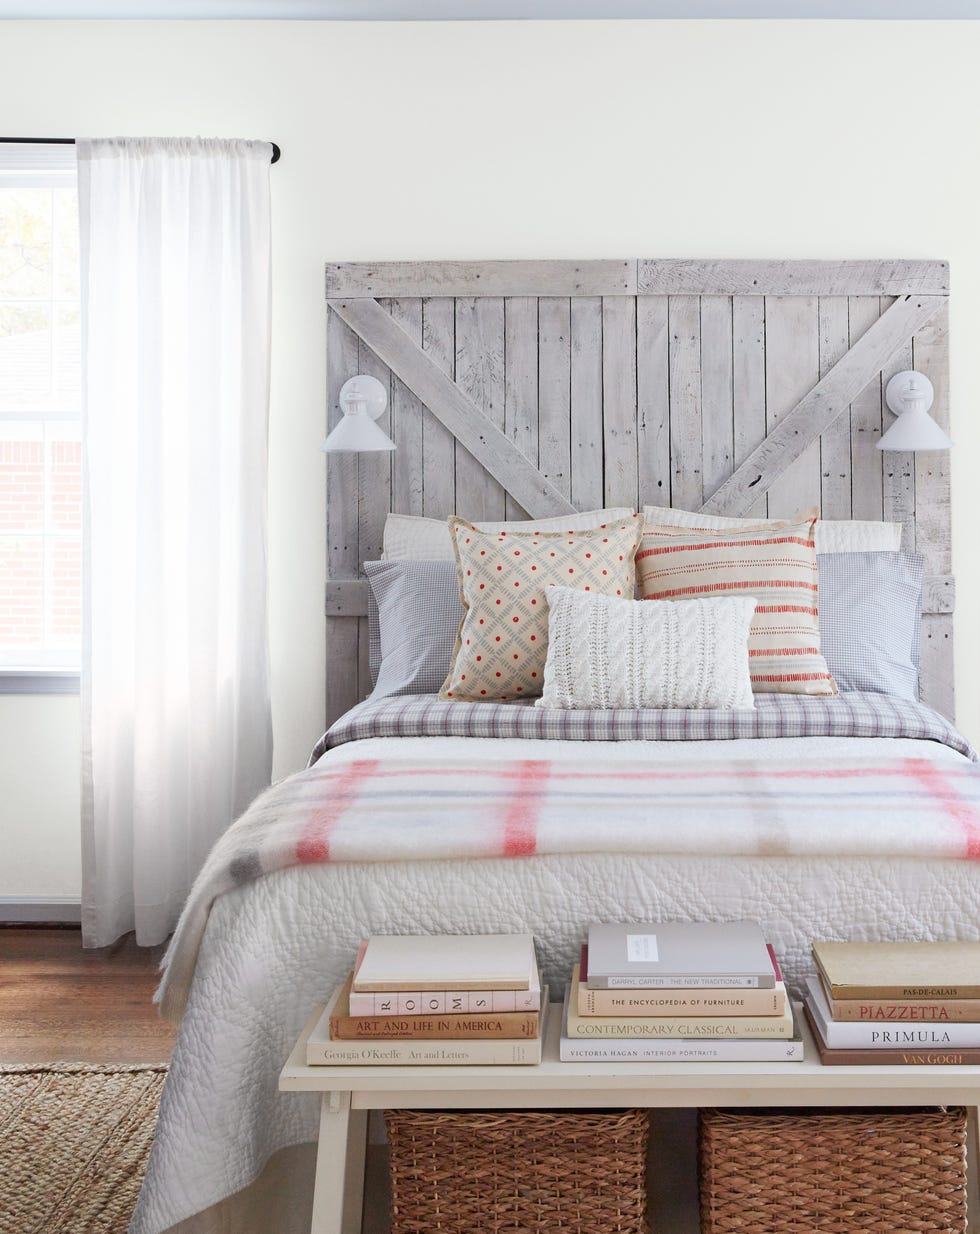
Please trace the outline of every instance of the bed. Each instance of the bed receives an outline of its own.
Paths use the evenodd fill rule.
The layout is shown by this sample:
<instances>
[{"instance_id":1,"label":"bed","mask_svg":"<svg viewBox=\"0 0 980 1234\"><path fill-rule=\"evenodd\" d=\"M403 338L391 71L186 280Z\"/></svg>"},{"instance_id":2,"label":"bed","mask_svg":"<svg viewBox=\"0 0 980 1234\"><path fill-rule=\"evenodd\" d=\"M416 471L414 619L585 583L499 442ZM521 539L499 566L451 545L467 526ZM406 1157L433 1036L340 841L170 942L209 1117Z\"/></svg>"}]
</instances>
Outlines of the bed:
<instances>
[{"instance_id":1,"label":"bed","mask_svg":"<svg viewBox=\"0 0 980 1234\"><path fill-rule=\"evenodd\" d=\"M328 267L331 411L342 381L359 370L380 375L390 392L394 457L330 460L327 731L306 770L270 789L219 843L193 892L173 944L162 994L165 1010L183 1020L133 1234L308 1229L316 1099L276 1093L277 1074L310 1010L344 977L360 939L370 932L534 932L546 977L558 988L592 919L759 919L794 986L807 975L812 937L979 938L980 782L971 745L953 726L948 482L943 458L890 458L872 449L882 424L881 373L914 365L934 379L939 422L945 420L947 268L941 263L554 263L402 264ZM861 688L826 697L757 693L754 711L629 710L555 711L528 703L441 700L423 692L368 695L372 671L363 562L384 559L386 513L495 519L565 517L591 500L628 508L655 505L771 519L819 503L825 519L899 524L903 545L924 557L919 700Z\"/></svg>"}]
</instances>

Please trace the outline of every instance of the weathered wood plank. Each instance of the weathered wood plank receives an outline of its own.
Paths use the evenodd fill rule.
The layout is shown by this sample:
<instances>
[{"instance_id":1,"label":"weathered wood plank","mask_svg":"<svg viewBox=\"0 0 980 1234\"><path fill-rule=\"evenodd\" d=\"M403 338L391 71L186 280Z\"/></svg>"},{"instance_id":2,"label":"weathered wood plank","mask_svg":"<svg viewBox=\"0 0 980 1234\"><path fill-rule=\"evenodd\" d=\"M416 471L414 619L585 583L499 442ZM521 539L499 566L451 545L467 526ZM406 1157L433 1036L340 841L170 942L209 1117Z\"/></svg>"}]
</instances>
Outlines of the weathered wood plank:
<instances>
[{"instance_id":1,"label":"weathered wood plank","mask_svg":"<svg viewBox=\"0 0 980 1234\"><path fill-rule=\"evenodd\" d=\"M695 296L670 296L668 303L670 407L671 506L691 510L699 508L703 500L702 453L700 302Z\"/></svg>"},{"instance_id":2,"label":"weathered wood plank","mask_svg":"<svg viewBox=\"0 0 980 1234\"><path fill-rule=\"evenodd\" d=\"M740 514L787 469L879 373L897 349L929 320L945 301L940 297L917 296L901 298L877 321L815 387L781 418L766 440L704 506L705 510L715 513ZM767 350L770 328L770 308L767 302ZM772 368L772 359L767 357L767 370Z\"/></svg>"},{"instance_id":3,"label":"weathered wood plank","mask_svg":"<svg viewBox=\"0 0 980 1234\"><path fill-rule=\"evenodd\" d=\"M327 576L336 579L356 579L359 573L358 552L358 456L351 454L327 454ZM358 668L358 621L328 619L326 624L325 710L328 725L359 701L361 693ZM343 414L339 404L339 391L345 380L358 372L358 338L336 314L330 312L327 320L328 404L328 431L338 424Z\"/></svg>"},{"instance_id":4,"label":"weathered wood plank","mask_svg":"<svg viewBox=\"0 0 980 1234\"><path fill-rule=\"evenodd\" d=\"M949 451L924 451L915 454L915 505L916 527L915 549L924 555L928 572L935 573L948 573L951 563ZM917 333L912 341L912 367L929 377L934 386L935 396L930 413L940 426L949 431L949 398L948 311L945 306L931 322ZM888 424L894 423L892 415L888 411Z\"/></svg>"},{"instance_id":5,"label":"weathered wood plank","mask_svg":"<svg viewBox=\"0 0 980 1234\"><path fill-rule=\"evenodd\" d=\"M833 423L827 426L820 438L820 508L823 518L841 520L851 519L851 431L850 412L848 406ZM822 379L850 348L847 297L821 297L819 301L819 366Z\"/></svg>"},{"instance_id":6,"label":"weathered wood plank","mask_svg":"<svg viewBox=\"0 0 980 1234\"><path fill-rule=\"evenodd\" d=\"M950 614L955 611L955 581L952 575L940 575L938 576L926 576L923 581L921 610L923 614Z\"/></svg>"},{"instance_id":7,"label":"weathered wood plank","mask_svg":"<svg viewBox=\"0 0 980 1234\"><path fill-rule=\"evenodd\" d=\"M737 469L766 438L766 377L765 298L757 296L736 296L732 298L733 366L733 401L734 462ZM747 508L746 516L766 518L769 500L763 495Z\"/></svg>"},{"instance_id":8,"label":"weathered wood plank","mask_svg":"<svg viewBox=\"0 0 980 1234\"><path fill-rule=\"evenodd\" d=\"M702 483L704 491L713 492L734 472L733 320L732 315L732 298L727 296L701 296L700 303L702 421Z\"/></svg>"},{"instance_id":9,"label":"weathered wood plank","mask_svg":"<svg viewBox=\"0 0 980 1234\"><path fill-rule=\"evenodd\" d=\"M467 262L453 261L437 262L326 263L326 298L370 298L408 296L437 297L465 297L486 296L509 297L566 296L635 296L637 261L613 259L581 261L545 260Z\"/></svg>"},{"instance_id":10,"label":"weathered wood plank","mask_svg":"<svg viewBox=\"0 0 980 1234\"><path fill-rule=\"evenodd\" d=\"M366 617L368 610L369 584L366 578L359 579L327 579L325 591L325 612L328 617L336 618Z\"/></svg>"},{"instance_id":11,"label":"weathered wood plank","mask_svg":"<svg viewBox=\"0 0 980 1234\"><path fill-rule=\"evenodd\" d=\"M852 398L850 408L851 430L851 506L853 518L876 521L883 518L882 454L875 449L881 434L881 383L879 374L858 394ZM849 301L849 329L851 348L855 346L880 317L880 301L878 297L851 297Z\"/></svg>"},{"instance_id":12,"label":"weathered wood plank","mask_svg":"<svg viewBox=\"0 0 980 1234\"><path fill-rule=\"evenodd\" d=\"M533 518L573 512L572 504L549 483L503 433L492 424L454 382L436 365L428 354L418 349L406 333L372 300L332 301L333 312L349 325L409 387L433 414L495 477Z\"/></svg>"},{"instance_id":13,"label":"weathered wood plank","mask_svg":"<svg viewBox=\"0 0 980 1234\"><path fill-rule=\"evenodd\" d=\"M423 511L423 440L422 429L423 409L418 397L393 373L391 401L392 437L396 444L392 465L392 511L421 517ZM393 319L420 349L422 345L422 301L418 297L391 301L390 313Z\"/></svg>"},{"instance_id":14,"label":"weathered wood plank","mask_svg":"<svg viewBox=\"0 0 980 1234\"><path fill-rule=\"evenodd\" d=\"M354 618L366 616L368 609L368 583L366 579L327 580L325 595L325 614L331 618ZM924 579L921 610L923 614L951 614L955 607L955 584L952 576L931 576Z\"/></svg>"},{"instance_id":15,"label":"weathered wood plank","mask_svg":"<svg viewBox=\"0 0 980 1234\"><path fill-rule=\"evenodd\" d=\"M940 575L949 571L951 561L949 451L915 453L915 547L926 557L926 570ZM920 698L951 719L955 717L955 692L953 644L954 631L952 617L948 615L923 616L920 651ZM913 339L913 367L928 376L934 385L935 399L930 413L943 428L949 431L949 336L948 307L944 307Z\"/></svg>"},{"instance_id":16,"label":"weathered wood plank","mask_svg":"<svg viewBox=\"0 0 980 1234\"><path fill-rule=\"evenodd\" d=\"M603 504L602 425L602 300L598 297L575 297L570 302L571 338L571 497L573 505L580 510L601 508Z\"/></svg>"},{"instance_id":17,"label":"weathered wood plank","mask_svg":"<svg viewBox=\"0 0 980 1234\"><path fill-rule=\"evenodd\" d=\"M456 499L455 478L456 441L453 432L424 404L422 421L423 443L423 514L430 517L443 518L454 512ZM449 298L423 299L423 350L432 363L451 380L454 376L455 356L455 325L454 302Z\"/></svg>"},{"instance_id":18,"label":"weathered wood plank","mask_svg":"<svg viewBox=\"0 0 980 1234\"><path fill-rule=\"evenodd\" d=\"M773 296L766 299L767 424L770 442L776 429L820 379L819 357L818 299L814 297L789 297ZM779 474L773 476L768 488L768 508L770 517L795 517L807 510L820 506L820 460L818 434L813 434L813 439L791 458L785 456Z\"/></svg>"},{"instance_id":19,"label":"weathered wood plank","mask_svg":"<svg viewBox=\"0 0 980 1234\"><path fill-rule=\"evenodd\" d=\"M604 501L605 505L636 506L638 496L636 350L636 299L616 297L602 299L603 339L602 359L604 470Z\"/></svg>"},{"instance_id":20,"label":"weathered wood plank","mask_svg":"<svg viewBox=\"0 0 980 1234\"><path fill-rule=\"evenodd\" d=\"M358 456L358 564L368 560L377 560L381 558L384 521L391 507L392 471L392 452L364 452ZM358 357L358 372L375 377L388 392L389 404L377 422L384 432L391 435L391 375L388 369L363 342L359 340Z\"/></svg>"},{"instance_id":21,"label":"weathered wood plank","mask_svg":"<svg viewBox=\"0 0 980 1234\"><path fill-rule=\"evenodd\" d=\"M530 297L512 297L505 300L505 318L504 431L523 456L535 465L538 460L538 334L537 299ZM505 501L506 517L510 519L523 519L532 514L509 492Z\"/></svg>"},{"instance_id":22,"label":"weathered wood plank","mask_svg":"<svg viewBox=\"0 0 980 1234\"><path fill-rule=\"evenodd\" d=\"M869 261L808 261L641 259L638 264L637 289L639 294L827 296L928 294L945 296L949 291L949 265L942 261L873 260Z\"/></svg>"},{"instance_id":23,"label":"weathered wood plank","mask_svg":"<svg viewBox=\"0 0 980 1234\"><path fill-rule=\"evenodd\" d=\"M637 297L636 333L637 337L637 450L638 454L639 506L647 504L669 506L671 501L671 471L669 409L669 345L668 300L662 296Z\"/></svg>"},{"instance_id":24,"label":"weathered wood plank","mask_svg":"<svg viewBox=\"0 0 980 1234\"><path fill-rule=\"evenodd\" d=\"M504 426L504 300L498 297L456 299L456 382L493 425L502 430ZM499 521L505 517L505 494L503 488L465 448L459 447L456 452L456 513L472 521L487 520Z\"/></svg>"},{"instance_id":25,"label":"weathered wood plank","mask_svg":"<svg viewBox=\"0 0 980 1234\"><path fill-rule=\"evenodd\" d=\"M539 381L538 386L538 461L541 472L568 498L571 492L570 404L571 400L571 344L570 299L562 297L542 297L538 302Z\"/></svg>"},{"instance_id":26,"label":"weathered wood plank","mask_svg":"<svg viewBox=\"0 0 980 1234\"><path fill-rule=\"evenodd\" d=\"M878 451L882 473L883 519L902 524L902 548L906 551L915 551L915 455L909 452ZM884 431L891 416L884 399L884 392L890 378L895 374L912 368L912 340L910 339L883 368L880 383L882 427ZM885 311L891 302L886 298L880 301L881 310Z\"/></svg>"}]
</instances>

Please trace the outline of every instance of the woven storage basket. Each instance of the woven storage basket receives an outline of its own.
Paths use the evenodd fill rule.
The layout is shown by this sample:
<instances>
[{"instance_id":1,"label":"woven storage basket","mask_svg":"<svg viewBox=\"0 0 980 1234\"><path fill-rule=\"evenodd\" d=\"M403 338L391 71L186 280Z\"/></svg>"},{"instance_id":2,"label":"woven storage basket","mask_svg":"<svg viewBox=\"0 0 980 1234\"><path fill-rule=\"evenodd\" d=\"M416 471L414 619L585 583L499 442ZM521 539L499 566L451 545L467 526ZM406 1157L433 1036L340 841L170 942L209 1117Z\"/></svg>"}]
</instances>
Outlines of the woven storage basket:
<instances>
[{"instance_id":1,"label":"woven storage basket","mask_svg":"<svg viewBox=\"0 0 980 1234\"><path fill-rule=\"evenodd\" d=\"M961 1232L966 1230L966 1114L964 1109L932 1110L735 1112L702 1110L699 1137L701 1234L806 1234L815 1230L823 1234L919 1234L923 1232Z\"/></svg>"},{"instance_id":2,"label":"woven storage basket","mask_svg":"<svg viewBox=\"0 0 980 1234\"><path fill-rule=\"evenodd\" d=\"M391 1234L483 1234L565 1232L572 1234L646 1234L646 1157L649 1123L649 1111L583 1112L496 1111L482 1112L398 1111L384 1113L389 1137L393 1204Z\"/></svg>"}]
</instances>

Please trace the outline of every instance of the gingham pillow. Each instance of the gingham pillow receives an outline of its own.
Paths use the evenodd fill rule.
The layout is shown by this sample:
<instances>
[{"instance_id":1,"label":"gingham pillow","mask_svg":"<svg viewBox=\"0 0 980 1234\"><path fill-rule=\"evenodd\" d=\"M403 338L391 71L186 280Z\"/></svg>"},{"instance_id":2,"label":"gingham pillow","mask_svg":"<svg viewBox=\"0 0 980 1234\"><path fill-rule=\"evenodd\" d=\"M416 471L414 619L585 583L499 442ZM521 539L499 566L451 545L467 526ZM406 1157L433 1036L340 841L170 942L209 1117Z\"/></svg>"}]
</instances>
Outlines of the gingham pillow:
<instances>
[{"instance_id":1,"label":"gingham pillow","mask_svg":"<svg viewBox=\"0 0 980 1234\"><path fill-rule=\"evenodd\" d=\"M378 653L378 667L373 694L377 698L391 695L437 693L451 667L454 644L463 614L454 562L434 561L364 562L375 606Z\"/></svg>"},{"instance_id":2,"label":"gingham pillow","mask_svg":"<svg viewBox=\"0 0 980 1234\"><path fill-rule=\"evenodd\" d=\"M596 529L552 534L493 533L482 531L460 519L449 520L457 557L461 595L465 613L456 644L453 664L440 693L442 700L505 701L535 696L542 691L548 643L548 608L544 590L552 584L632 599L634 588L634 555L643 529L641 516L637 516Z\"/></svg>"},{"instance_id":3,"label":"gingham pillow","mask_svg":"<svg viewBox=\"0 0 980 1234\"><path fill-rule=\"evenodd\" d=\"M918 696L918 652L924 560L920 554L896 552L818 554L821 648L840 690L883 693L914 701Z\"/></svg>"},{"instance_id":4,"label":"gingham pillow","mask_svg":"<svg viewBox=\"0 0 980 1234\"><path fill-rule=\"evenodd\" d=\"M813 520L768 530L757 525L745 530L699 530L667 526L646 526L636 559L641 599L680 600L726 595L754 596L757 604L749 635L749 655L754 692L835 695L838 690L821 652L818 619L818 579Z\"/></svg>"}]
</instances>

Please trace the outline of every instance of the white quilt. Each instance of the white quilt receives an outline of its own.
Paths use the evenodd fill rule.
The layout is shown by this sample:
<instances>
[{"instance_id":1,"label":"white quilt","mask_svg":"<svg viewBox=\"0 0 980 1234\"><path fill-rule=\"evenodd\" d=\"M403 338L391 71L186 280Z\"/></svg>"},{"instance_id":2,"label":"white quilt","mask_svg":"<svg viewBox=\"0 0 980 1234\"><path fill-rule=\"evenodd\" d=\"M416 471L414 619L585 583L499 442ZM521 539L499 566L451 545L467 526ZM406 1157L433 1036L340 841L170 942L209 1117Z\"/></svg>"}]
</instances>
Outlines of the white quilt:
<instances>
[{"instance_id":1,"label":"white quilt","mask_svg":"<svg viewBox=\"0 0 980 1234\"><path fill-rule=\"evenodd\" d=\"M791 982L798 984L809 970L809 944L812 937L979 938L980 862L958 860L849 857L707 857L596 853L509 858L311 865L270 874L220 897L211 913L161 1108L160 1124L131 1234L160 1234L247 1186L276 1150L316 1139L316 1098L277 1093L277 1075L309 1013L347 973L359 940L369 933L533 931L547 978L557 990L567 975L589 920L622 918L757 919L763 923ZM786 738L726 742L725 757L793 761L887 758L904 755L965 766L965 757L935 742L861 738ZM333 765L339 760L400 755L410 741L429 757L511 758L526 742L446 738L384 738L347 744L326 755ZM702 760L714 753L711 742L593 743L587 757L610 764L666 760L675 763ZM582 763L584 749L577 742L535 742L535 756ZM237 1223L234 1234L289 1234L283 1230Z\"/></svg>"}]
</instances>

